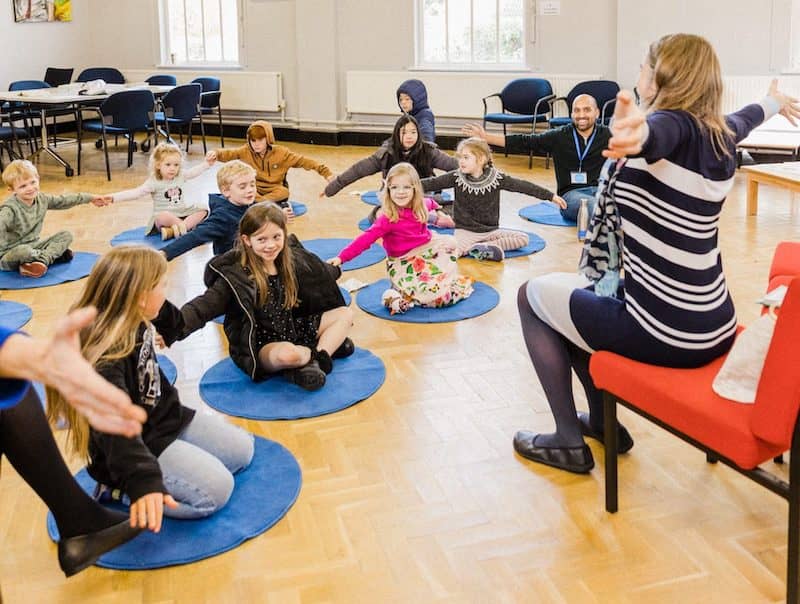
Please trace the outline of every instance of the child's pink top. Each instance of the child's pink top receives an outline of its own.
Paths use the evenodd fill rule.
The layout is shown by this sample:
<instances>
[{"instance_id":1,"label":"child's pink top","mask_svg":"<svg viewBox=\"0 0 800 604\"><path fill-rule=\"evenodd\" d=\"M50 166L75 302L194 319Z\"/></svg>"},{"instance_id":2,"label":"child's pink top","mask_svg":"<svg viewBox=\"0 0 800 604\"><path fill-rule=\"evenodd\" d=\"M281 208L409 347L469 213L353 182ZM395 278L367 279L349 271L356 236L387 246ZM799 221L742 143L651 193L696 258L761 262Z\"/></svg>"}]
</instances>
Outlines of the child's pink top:
<instances>
[{"instance_id":1,"label":"child's pink top","mask_svg":"<svg viewBox=\"0 0 800 604\"><path fill-rule=\"evenodd\" d=\"M413 249L430 241L432 233L428 230L427 221L420 222L409 208L401 208L397 222L391 222L383 213L379 213L371 227L342 250L338 255L343 263L353 259L366 250L378 239L382 237L382 244L388 256L393 257L401 256ZM433 199L425 198L425 206L429 211L440 207Z\"/></svg>"}]
</instances>

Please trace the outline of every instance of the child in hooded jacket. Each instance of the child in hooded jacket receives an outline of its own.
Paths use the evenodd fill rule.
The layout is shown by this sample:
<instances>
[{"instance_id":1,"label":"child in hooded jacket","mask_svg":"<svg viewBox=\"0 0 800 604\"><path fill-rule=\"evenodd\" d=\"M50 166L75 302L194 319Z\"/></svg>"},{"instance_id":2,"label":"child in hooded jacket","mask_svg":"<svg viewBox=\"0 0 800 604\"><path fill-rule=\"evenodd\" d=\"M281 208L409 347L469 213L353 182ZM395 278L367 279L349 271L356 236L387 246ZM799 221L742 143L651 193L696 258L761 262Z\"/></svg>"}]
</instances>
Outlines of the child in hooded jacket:
<instances>
[{"instance_id":1,"label":"child in hooded jacket","mask_svg":"<svg viewBox=\"0 0 800 604\"><path fill-rule=\"evenodd\" d=\"M322 177L329 181L333 178L333 174L328 167L309 158L294 152L284 146L276 144L273 128L268 122L259 120L249 126L246 135L247 143L237 148L229 149L218 149L208 154L209 161L217 160L223 162L238 159L254 168L256 172L257 201L272 201L279 205L290 218L292 216L287 179L287 174L290 168L301 168L318 172Z\"/></svg>"},{"instance_id":2,"label":"child in hooded jacket","mask_svg":"<svg viewBox=\"0 0 800 604\"><path fill-rule=\"evenodd\" d=\"M415 118L419 125L419 130L423 140L430 143L435 143L435 120L434 115L428 104L427 90L423 82L417 79L410 79L403 82L396 91L397 101L402 112Z\"/></svg>"}]
</instances>

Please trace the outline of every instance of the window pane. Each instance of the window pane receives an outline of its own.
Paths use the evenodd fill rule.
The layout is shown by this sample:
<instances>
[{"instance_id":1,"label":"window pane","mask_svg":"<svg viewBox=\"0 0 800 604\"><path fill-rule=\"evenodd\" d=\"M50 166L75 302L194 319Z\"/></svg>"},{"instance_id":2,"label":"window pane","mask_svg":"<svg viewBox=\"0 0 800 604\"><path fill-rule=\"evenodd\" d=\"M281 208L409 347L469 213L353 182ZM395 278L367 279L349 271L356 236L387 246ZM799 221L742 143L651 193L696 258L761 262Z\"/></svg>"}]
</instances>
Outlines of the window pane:
<instances>
[{"instance_id":1,"label":"window pane","mask_svg":"<svg viewBox=\"0 0 800 604\"><path fill-rule=\"evenodd\" d=\"M237 0L221 0L223 43L223 60L231 62L238 62L238 52L239 48L238 31L238 11Z\"/></svg>"},{"instance_id":2,"label":"window pane","mask_svg":"<svg viewBox=\"0 0 800 604\"><path fill-rule=\"evenodd\" d=\"M202 11L201 0L185 0L185 6L187 26L188 48L188 61L203 61L205 58L203 43Z\"/></svg>"},{"instance_id":3,"label":"window pane","mask_svg":"<svg viewBox=\"0 0 800 604\"><path fill-rule=\"evenodd\" d=\"M186 62L186 37L183 7L183 0L168 0L167 7L167 14L169 29L168 33L169 43L168 51L170 55L165 59L175 64Z\"/></svg>"},{"instance_id":4,"label":"window pane","mask_svg":"<svg viewBox=\"0 0 800 604\"><path fill-rule=\"evenodd\" d=\"M496 28L497 24L496 3L492 0L473 0L473 28L474 62L479 63L497 62L497 32Z\"/></svg>"},{"instance_id":5,"label":"window pane","mask_svg":"<svg viewBox=\"0 0 800 604\"><path fill-rule=\"evenodd\" d=\"M470 28L470 0L449 0L448 5L448 58L450 63L468 63L472 61L471 33Z\"/></svg>"},{"instance_id":6,"label":"window pane","mask_svg":"<svg viewBox=\"0 0 800 604\"><path fill-rule=\"evenodd\" d=\"M499 47L500 52L499 63L521 63L523 59L523 42L524 26L523 3L519 0L499 0L500 9L499 24L500 38Z\"/></svg>"},{"instance_id":7,"label":"window pane","mask_svg":"<svg viewBox=\"0 0 800 604\"><path fill-rule=\"evenodd\" d=\"M446 50L446 35L445 4L444 0L424 0L423 5L423 61L430 63L443 63L447 61Z\"/></svg>"},{"instance_id":8,"label":"window pane","mask_svg":"<svg viewBox=\"0 0 800 604\"><path fill-rule=\"evenodd\" d=\"M204 17L203 21L205 37L205 59L208 61L214 61L218 62L222 60L222 41L220 17L219 4L217 0L206 0L201 2Z\"/></svg>"}]
</instances>

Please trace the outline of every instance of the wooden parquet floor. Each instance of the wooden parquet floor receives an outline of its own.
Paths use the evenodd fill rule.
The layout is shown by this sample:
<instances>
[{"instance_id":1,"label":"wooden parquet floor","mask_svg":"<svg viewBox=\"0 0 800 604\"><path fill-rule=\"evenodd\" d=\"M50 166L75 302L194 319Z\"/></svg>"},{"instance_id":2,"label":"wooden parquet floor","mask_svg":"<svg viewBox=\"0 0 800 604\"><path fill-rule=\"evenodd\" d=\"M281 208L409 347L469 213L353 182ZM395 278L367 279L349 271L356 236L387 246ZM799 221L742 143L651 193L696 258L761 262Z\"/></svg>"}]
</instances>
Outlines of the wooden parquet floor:
<instances>
[{"instance_id":1,"label":"wooden parquet floor","mask_svg":"<svg viewBox=\"0 0 800 604\"><path fill-rule=\"evenodd\" d=\"M449 324L416 326L382 321L357 310L353 339L382 358L387 368L387 381L373 397L344 411L318 418L281 422L234 421L255 433L280 442L295 454L303 470L303 487L296 505L268 532L223 555L189 565L144 572L123 572L92 568L67 581L59 571L54 547L45 533L45 508L5 461L0 482L0 580L5 603L178 603L635 602L773 602L784 598L786 505L780 499L721 466L706 465L703 455L645 421L621 412L637 444L620 462L620 512L606 515L603 504L602 446L590 442L598 465L588 476L575 476L529 463L514 455L510 440L517 428L550 431L553 420L522 343L515 304L516 289L529 277L555 270L574 270L580 251L572 230L530 224L516 217L525 200L511 197L503 207L503 224L533 230L548 241L539 254L498 264L463 261L462 270L501 291L500 306L480 318ZM775 243L800 234L800 204L787 193L764 187L758 217L746 217L744 179L740 176L723 212L721 242L730 286L743 324L755 319ZM348 191L375 188L377 176L355 184L334 199L317 199L324 183L316 173L294 170L289 178L294 198L309 204L309 212L291 225L300 238L357 235L356 222L370 210ZM74 233L76 250L104 252L113 234L145 223L150 201L142 200L99 209L87 206L49 214L45 232L65 227ZM137 185L146 178L146 158L138 154L133 168L126 169L123 147L113 153L112 184L105 180L101 153L89 148L83 176L67 179L51 160L40 162L44 190L108 192ZM211 325L166 352L179 368L178 386L186 403L201 406L196 384L205 370L227 354L221 327ZM26 303L35 309L29 332L42 336L78 295L82 282L38 290L2 292L2 298ZM211 250L200 248L171 263L169 297L177 304L202 291L202 272ZM371 151L367 148L288 145L322 161L338 173ZM555 176L539 160L530 172L525 157L497 157L500 168L552 188ZM216 188L212 173L190 184L199 199ZM348 274L367 282L382 277L382 264ZM188 161L201 161L201 146L195 143ZM582 392L576 387L578 407L586 408ZM63 152L74 160L74 147Z\"/></svg>"}]
</instances>

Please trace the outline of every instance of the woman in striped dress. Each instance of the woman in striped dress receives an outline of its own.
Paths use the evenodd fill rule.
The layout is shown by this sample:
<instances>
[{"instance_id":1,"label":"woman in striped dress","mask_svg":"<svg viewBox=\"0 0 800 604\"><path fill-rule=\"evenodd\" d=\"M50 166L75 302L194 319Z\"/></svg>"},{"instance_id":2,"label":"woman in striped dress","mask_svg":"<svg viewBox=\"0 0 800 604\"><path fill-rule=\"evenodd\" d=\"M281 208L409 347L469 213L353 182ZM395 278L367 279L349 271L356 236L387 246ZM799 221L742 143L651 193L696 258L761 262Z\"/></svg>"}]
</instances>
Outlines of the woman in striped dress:
<instances>
[{"instance_id":1,"label":"woman in striped dress","mask_svg":"<svg viewBox=\"0 0 800 604\"><path fill-rule=\"evenodd\" d=\"M640 69L638 89L646 111L636 107L629 92L619 94L607 157L618 160L607 191L617 208L623 238L621 249L624 278L614 295L599 296L586 276L564 273L549 274L530 280L519 289L518 306L526 345L554 416L557 430L552 434L516 433L514 449L526 459L578 473L588 472L595 465L584 435L603 440L603 411L602 398L589 375L589 358L595 350L608 350L642 362L671 367L699 367L725 353L734 341L737 323L733 304L726 286L718 243L718 220L725 199L733 184L735 169L735 145L756 126L778 112L790 119L800 116L800 103L778 91L774 81L765 99L728 116L721 115L722 78L715 50L701 37L685 34L668 35L652 44ZM586 391L590 413L576 414L570 371L574 370ZM629 433L619 425L620 453L634 446Z\"/></svg>"}]
</instances>

